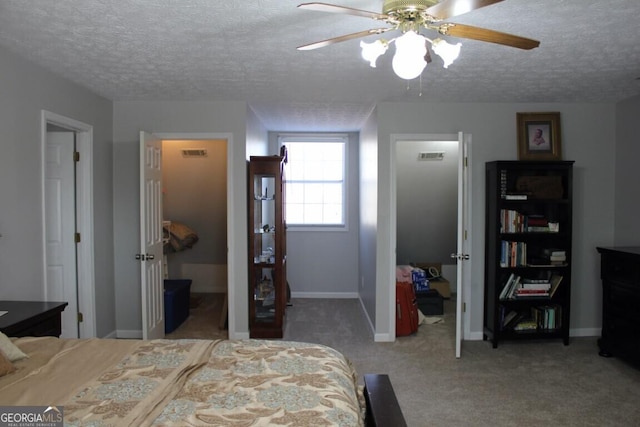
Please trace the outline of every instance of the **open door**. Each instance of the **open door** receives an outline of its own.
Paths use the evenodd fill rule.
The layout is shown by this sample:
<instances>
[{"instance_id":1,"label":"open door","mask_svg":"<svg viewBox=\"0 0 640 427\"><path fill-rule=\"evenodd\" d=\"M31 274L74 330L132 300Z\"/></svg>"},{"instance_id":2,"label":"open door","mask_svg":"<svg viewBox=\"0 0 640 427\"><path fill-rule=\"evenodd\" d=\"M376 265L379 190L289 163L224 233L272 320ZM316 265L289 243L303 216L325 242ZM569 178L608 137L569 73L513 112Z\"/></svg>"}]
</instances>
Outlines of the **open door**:
<instances>
[{"instance_id":1,"label":"open door","mask_svg":"<svg viewBox=\"0 0 640 427\"><path fill-rule=\"evenodd\" d=\"M151 134L144 132L140 132L140 216L141 225L140 230L141 252L136 256L141 262L142 339L150 339L163 338L165 329L164 318L164 296L162 268L163 243L162 238L162 178L161 163L162 141Z\"/></svg>"},{"instance_id":2,"label":"open door","mask_svg":"<svg viewBox=\"0 0 640 427\"><path fill-rule=\"evenodd\" d=\"M464 301L464 296L463 291L465 279L468 274L469 263L465 262L469 259L467 225L468 217L468 191L469 187L468 152L468 144L470 136L459 132L458 169L458 209L457 232L457 253L451 255L452 258L457 259L456 268L457 274L456 295L456 358L461 358L461 346L463 337Z\"/></svg>"},{"instance_id":3,"label":"open door","mask_svg":"<svg viewBox=\"0 0 640 427\"><path fill-rule=\"evenodd\" d=\"M44 180L45 192L46 279L47 289L46 296L49 301L67 301L68 305L61 315L61 337L66 338L79 338L78 311L78 301L76 253L76 222L75 167L74 162L75 140L75 132L70 130L64 130L60 128L54 132L46 131Z\"/></svg>"}]
</instances>

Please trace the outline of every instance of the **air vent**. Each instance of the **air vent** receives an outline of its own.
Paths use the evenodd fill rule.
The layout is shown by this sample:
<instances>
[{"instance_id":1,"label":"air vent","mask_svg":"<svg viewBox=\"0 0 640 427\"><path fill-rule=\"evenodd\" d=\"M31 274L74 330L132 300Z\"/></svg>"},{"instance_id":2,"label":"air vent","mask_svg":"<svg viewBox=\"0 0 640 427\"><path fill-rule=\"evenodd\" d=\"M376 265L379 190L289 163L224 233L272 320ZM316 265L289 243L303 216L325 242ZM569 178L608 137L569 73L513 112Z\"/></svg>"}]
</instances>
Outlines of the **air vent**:
<instances>
[{"instance_id":1,"label":"air vent","mask_svg":"<svg viewBox=\"0 0 640 427\"><path fill-rule=\"evenodd\" d=\"M183 157L207 157L207 150L205 149L182 149L182 153Z\"/></svg>"},{"instance_id":2,"label":"air vent","mask_svg":"<svg viewBox=\"0 0 640 427\"><path fill-rule=\"evenodd\" d=\"M439 160L443 160L444 158L444 152L420 152L418 156L418 160L423 161Z\"/></svg>"}]
</instances>

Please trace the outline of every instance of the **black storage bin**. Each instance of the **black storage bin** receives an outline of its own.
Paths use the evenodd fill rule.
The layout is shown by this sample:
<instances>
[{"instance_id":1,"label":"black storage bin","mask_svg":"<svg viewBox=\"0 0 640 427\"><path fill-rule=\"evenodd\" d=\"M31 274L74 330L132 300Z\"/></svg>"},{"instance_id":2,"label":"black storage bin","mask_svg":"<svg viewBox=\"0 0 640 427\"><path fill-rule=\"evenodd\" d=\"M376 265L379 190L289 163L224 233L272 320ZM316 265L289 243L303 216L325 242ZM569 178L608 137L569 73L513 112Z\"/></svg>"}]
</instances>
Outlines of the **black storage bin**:
<instances>
[{"instance_id":1,"label":"black storage bin","mask_svg":"<svg viewBox=\"0 0 640 427\"><path fill-rule=\"evenodd\" d=\"M169 333L173 331L181 325L186 320L189 315L190 297L190 288L192 281L191 279L164 279L164 299L165 321L165 333Z\"/></svg>"},{"instance_id":2,"label":"black storage bin","mask_svg":"<svg viewBox=\"0 0 640 427\"><path fill-rule=\"evenodd\" d=\"M416 291L416 295L417 303L419 309L424 316L431 315L443 315L443 298L438 291L434 289L423 291Z\"/></svg>"}]
</instances>

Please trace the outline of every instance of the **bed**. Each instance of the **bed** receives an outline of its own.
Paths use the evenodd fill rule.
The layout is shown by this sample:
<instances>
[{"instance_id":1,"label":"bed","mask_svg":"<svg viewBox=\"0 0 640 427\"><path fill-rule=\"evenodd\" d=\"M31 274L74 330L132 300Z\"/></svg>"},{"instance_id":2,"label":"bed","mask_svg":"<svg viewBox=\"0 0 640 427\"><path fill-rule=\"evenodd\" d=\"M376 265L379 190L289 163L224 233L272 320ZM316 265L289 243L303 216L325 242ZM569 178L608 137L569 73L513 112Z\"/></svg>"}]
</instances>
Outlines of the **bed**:
<instances>
[{"instance_id":1,"label":"bed","mask_svg":"<svg viewBox=\"0 0 640 427\"><path fill-rule=\"evenodd\" d=\"M364 388L358 385L357 376L349 361L336 350L317 344L282 341L250 340L168 340L60 339L52 337L26 337L13 339L11 344L28 356L11 362L15 370L0 377L0 403L11 406L55 406L63 408L65 425L74 426L131 425L142 426L200 425L217 426L265 426L270 425L303 426L307 425L320 426L406 425L389 381L385 375L366 375Z\"/></svg>"}]
</instances>

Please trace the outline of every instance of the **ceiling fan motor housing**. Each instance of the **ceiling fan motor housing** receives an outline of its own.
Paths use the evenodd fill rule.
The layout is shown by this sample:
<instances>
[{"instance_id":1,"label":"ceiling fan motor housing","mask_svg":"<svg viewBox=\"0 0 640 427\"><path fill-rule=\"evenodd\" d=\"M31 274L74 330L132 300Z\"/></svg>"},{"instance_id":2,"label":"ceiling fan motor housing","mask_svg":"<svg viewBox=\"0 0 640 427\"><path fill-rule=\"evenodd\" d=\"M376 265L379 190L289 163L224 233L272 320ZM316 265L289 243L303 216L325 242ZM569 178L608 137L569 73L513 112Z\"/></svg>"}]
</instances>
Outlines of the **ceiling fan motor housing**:
<instances>
[{"instance_id":1,"label":"ceiling fan motor housing","mask_svg":"<svg viewBox=\"0 0 640 427\"><path fill-rule=\"evenodd\" d=\"M436 4L439 3L439 0L385 0L383 4L383 14L391 14L404 12L409 11L423 11Z\"/></svg>"}]
</instances>

